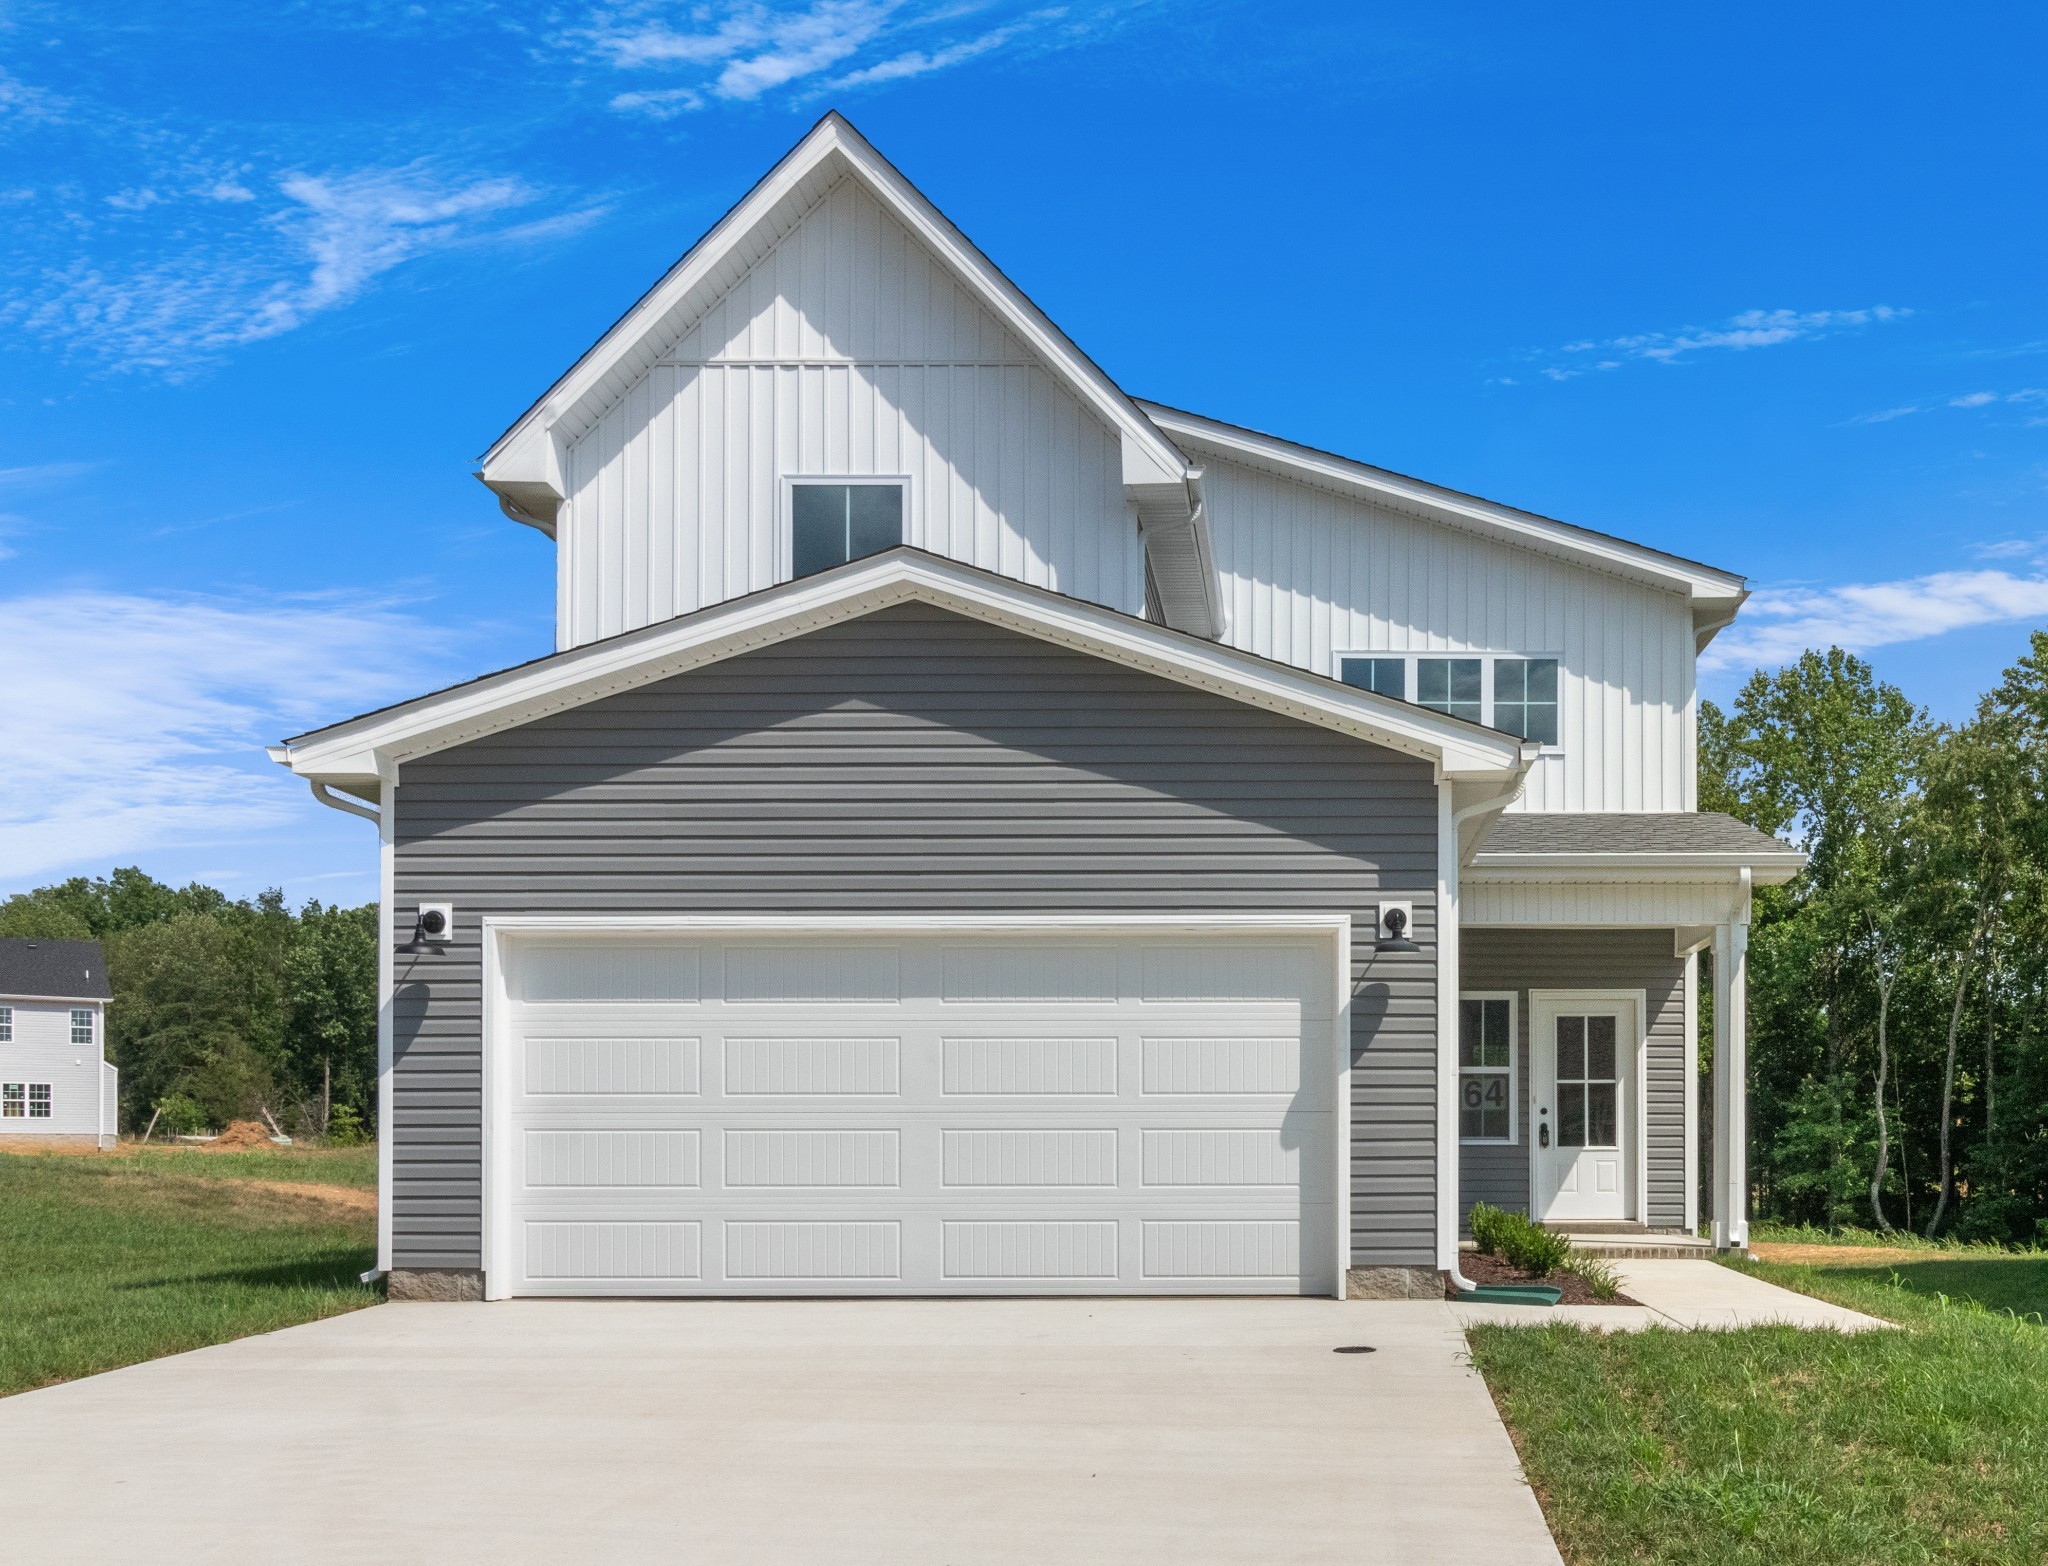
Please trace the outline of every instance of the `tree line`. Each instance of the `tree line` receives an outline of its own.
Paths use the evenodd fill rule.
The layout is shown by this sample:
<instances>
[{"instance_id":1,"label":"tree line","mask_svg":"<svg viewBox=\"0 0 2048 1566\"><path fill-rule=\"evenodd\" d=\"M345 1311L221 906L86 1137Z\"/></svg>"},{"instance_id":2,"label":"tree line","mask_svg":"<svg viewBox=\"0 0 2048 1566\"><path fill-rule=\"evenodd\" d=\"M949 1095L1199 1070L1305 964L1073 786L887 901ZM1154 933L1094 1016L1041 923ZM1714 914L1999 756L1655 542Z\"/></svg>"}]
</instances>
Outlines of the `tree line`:
<instances>
[{"instance_id":1,"label":"tree line","mask_svg":"<svg viewBox=\"0 0 2048 1566\"><path fill-rule=\"evenodd\" d=\"M2028 652L1960 725L1937 724L1860 660L1836 648L1751 677L1727 711L1701 702L1699 808L1725 811L1802 844L1812 861L1793 883L1756 893L1750 963L1752 1197L1756 1216L1828 1227L1859 1226L2016 1243L2048 1238L2048 716L2048 633L2034 632Z\"/></svg>"},{"instance_id":2,"label":"tree line","mask_svg":"<svg viewBox=\"0 0 2048 1566\"><path fill-rule=\"evenodd\" d=\"M240 902L200 883L174 888L130 867L100 879L75 878L0 901L0 937L101 940L113 997L105 1024L109 1056L120 1070L121 1126L139 1133L156 1114L159 1134L205 1130L269 1112L288 1132L356 1141L375 1124L377 965L375 905L348 908L309 901L294 913L276 889Z\"/></svg>"}]
</instances>

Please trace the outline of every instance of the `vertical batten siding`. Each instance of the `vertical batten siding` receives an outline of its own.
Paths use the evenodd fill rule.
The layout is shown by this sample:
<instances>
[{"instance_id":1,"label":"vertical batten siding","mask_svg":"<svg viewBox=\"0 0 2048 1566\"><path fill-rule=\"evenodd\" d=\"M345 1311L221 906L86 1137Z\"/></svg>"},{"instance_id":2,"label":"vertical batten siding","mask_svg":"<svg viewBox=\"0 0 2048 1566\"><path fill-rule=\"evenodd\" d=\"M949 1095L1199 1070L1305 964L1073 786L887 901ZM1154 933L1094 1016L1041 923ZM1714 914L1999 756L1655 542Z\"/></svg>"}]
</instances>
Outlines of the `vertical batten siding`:
<instances>
[{"instance_id":1,"label":"vertical batten siding","mask_svg":"<svg viewBox=\"0 0 2048 1566\"><path fill-rule=\"evenodd\" d=\"M1198 450L1206 471L1205 498L1229 619L1225 641L1250 651L1334 677L1334 655L1349 651L1558 655L1562 660L1560 751L1538 761L1515 809L1538 811L1672 811L1694 809L1694 664L1690 610L1680 596L1485 539L1294 479L1251 468L1207 447Z\"/></svg>"},{"instance_id":2,"label":"vertical batten siding","mask_svg":"<svg viewBox=\"0 0 2048 1566\"><path fill-rule=\"evenodd\" d=\"M445 954L398 955L394 1243L399 1267L476 1267L480 1251L480 921L485 914L1347 913L1367 933L1382 891L1413 901L1420 954L1375 958L1368 940L1355 942L1351 1177L1355 1264L1434 1266L1436 789L1427 763L934 609L904 606L405 764L396 796L398 926L422 899L456 903L459 938Z\"/></svg>"},{"instance_id":3,"label":"vertical batten siding","mask_svg":"<svg viewBox=\"0 0 2048 1566\"><path fill-rule=\"evenodd\" d=\"M1528 1204L1530 1113L1530 990L1573 989L1644 991L1648 1041L1647 1220L1655 1228L1682 1228L1685 1202L1685 1096L1689 1089L1685 1066L1683 959L1674 956L1671 930L1601 930L1479 929L1466 926L1461 945L1461 986L1466 992L1509 991L1517 994L1518 1143L1510 1146L1470 1145L1461 1148L1461 1214L1477 1200L1525 1210Z\"/></svg>"},{"instance_id":4,"label":"vertical batten siding","mask_svg":"<svg viewBox=\"0 0 2048 1566\"><path fill-rule=\"evenodd\" d=\"M578 645L773 585L786 574L781 478L788 475L907 475L913 480L907 541L942 555L1135 614L1144 606L1139 539L1122 490L1120 442L853 180L844 180L748 270L569 447L560 533L566 619L561 645Z\"/></svg>"}]
</instances>

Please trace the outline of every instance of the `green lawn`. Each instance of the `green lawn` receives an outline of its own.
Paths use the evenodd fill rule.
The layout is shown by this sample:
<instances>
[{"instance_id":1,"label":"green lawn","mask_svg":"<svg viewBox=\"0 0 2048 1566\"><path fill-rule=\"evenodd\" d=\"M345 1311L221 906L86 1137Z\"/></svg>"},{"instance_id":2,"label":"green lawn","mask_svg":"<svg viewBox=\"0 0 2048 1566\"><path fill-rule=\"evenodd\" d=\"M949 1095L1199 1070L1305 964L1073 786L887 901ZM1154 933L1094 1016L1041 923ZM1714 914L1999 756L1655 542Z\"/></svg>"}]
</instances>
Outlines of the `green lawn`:
<instances>
[{"instance_id":1,"label":"green lawn","mask_svg":"<svg viewBox=\"0 0 2048 1566\"><path fill-rule=\"evenodd\" d=\"M265 1181L374 1187L374 1150L205 1154L174 1149L114 1153L0 1155L0 1396L377 1303L381 1291L357 1280L374 1262L374 1213L250 1184Z\"/></svg>"},{"instance_id":2,"label":"green lawn","mask_svg":"<svg viewBox=\"0 0 2048 1566\"><path fill-rule=\"evenodd\" d=\"M1929 1250L1926 1260L1815 1265L1744 1264L1755 1275L1900 1323L1904 1330L1849 1336L1776 1327L1724 1333L1655 1330L1604 1337L1567 1327L1473 1329L1472 1350L1508 1422L1565 1557L1574 1566L1613 1563L1986 1563L2048 1561L2048 1257Z\"/></svg>"}]
</instances>

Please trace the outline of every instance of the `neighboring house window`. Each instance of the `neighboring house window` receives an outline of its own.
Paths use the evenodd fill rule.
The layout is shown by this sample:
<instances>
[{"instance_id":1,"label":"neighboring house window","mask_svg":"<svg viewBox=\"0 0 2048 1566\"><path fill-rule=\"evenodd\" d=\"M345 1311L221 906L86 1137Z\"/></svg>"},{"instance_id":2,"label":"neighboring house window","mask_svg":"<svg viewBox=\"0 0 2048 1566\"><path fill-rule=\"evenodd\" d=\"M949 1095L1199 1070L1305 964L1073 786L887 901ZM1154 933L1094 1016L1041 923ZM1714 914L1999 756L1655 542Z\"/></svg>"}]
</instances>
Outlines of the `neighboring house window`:
<instances>
[{"instance_id":1,"label":"neighboring house window","mask_svg":"<svg viewBox=\"0 0 2048 1566\"><path fill-rule=\"evenodd\" d=\"M1511 995L1478 995L1460 997L1460 1138L1462 1142L1511 1143L1516 1139L1516 1121L1514 1000Z\"/></svg>"},{"instance_id":2,"label":"neighboring house window","mask_svg":"<svg viewBox=\"0 0 2048 1566\"><path fill-rule=\"evenodd\" d=\"M1340 659L1340 679L1344 683L1397 699L1407 700L1406 660L1398 657L1351 657Z\"/></svg>"},{"instance_id":3,"label":"neighboring house window","mask_svg":"<svg viewBox=\"0 0 2048 1566\"><path fill-rule=\"evenodd\" d=\"M46 1083L40 1084L31 1083L27 1085L28 1118L50 1118L52 1113L51 1104L51 1085Z\"/></svg>"},{"instance_id":4,"label":"neighboring house window","mask_svg":"<svg viewBox=\"0 0 2048 1566\"><path fill-rule=\"evenodd\" d=\"M1499 654L1449 656L1384 653L1339 653L1334 660L1339 681L1497 729L1548 746L1557 746L1560 737L1560 659Z\"/></svg>"},{"instance_id":5,"label":"neighboring house window","mask_svg":"<svg viewBox=\"0 0 2048 1566\"><path fill-rule=\"evenodd\" d=\"M1494 662L1493 727L1549 746L1558 743L1558 659L1497 658Z\"/></svg>"},{"instance_id":6,"label":"neighboring house window","mask_svg":"<svg viewBox=\"0 0 2048 1566\"><path fill-rule=\"evenodd\" d=\"M25 1085L20 1083L0 1083L0 1118L22 1118L25 1114Z\"/></svg>"},{"instance_id":7,"label":"neighboring house window","mask_svg":"<svg viewBox=\"0 0 2048 1566\"><path fill-rule=\"evenodd\" d=\"M792 480L790 484L790 522L792 577L800 578L900 545L905 541L906 482L900 479L835 481Z\"/></svg>"},{"instance_id":8,"label":"neighboring house window","mask_svg":"<svg viewBox=\"0 0 2048 1566\"><path fill-rule=\"evenodd\" d=\"M1483 722L1483 662L1477 658L1449 658L1429 657L1417 659L1416 704L1474 722Z\"/></svg>"},{"instance_id":9,"label":"neighboring house window","mask_svg":"<svg viewBox=\"0 0 2048 1566\"><path fill-rule=\"evenodd\" d=\"M13 1038L13 1009L9 1007L0 1007L0 1042L11 1042Z\"/></svg>"},{"instance_id":10,"label":"neighboring house window","mask_svg":"<svg viewBox=\"0 0 2048 1566\"><path fill-rule=\"evenodd\" d=\"M70 1012L70 1042L75 1045L90 1045L93 1041L93 1014L90 1008L72 1008Z\"/></svg>"}]
</instances>

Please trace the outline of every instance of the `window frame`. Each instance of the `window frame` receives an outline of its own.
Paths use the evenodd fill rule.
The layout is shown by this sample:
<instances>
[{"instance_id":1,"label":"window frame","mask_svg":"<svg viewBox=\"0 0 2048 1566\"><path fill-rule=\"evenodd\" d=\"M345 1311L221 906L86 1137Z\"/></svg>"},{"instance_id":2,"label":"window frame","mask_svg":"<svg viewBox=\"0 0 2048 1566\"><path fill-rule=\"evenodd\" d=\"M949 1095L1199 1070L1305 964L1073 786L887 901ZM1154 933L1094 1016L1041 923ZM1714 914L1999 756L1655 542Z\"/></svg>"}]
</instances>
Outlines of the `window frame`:
<instances>
[{"instance_id":1,"label":"window frame","mask_svg":"<svg viewBox=\"0 0 2048 1566\"><path fill-rule=\"evenodd\" d=\"M54 1119L54 1095L52 1083L26 1083L26 1119ZM42 1108L38 1112L38 1101Z\"/></svg>"},{"instance_id":2,"label":"window frame","mask_svg":"<svg viewBox=\"0 0 2048 1566\"><path fill-rule=\"evenodd\" d=\"M1462 1036L1452 1046L1459 1052L1456 1067L1459 1082L1460 1122L1460 1146L1512 1147L1520 1144L1519 1096L1521 1073L1519 1067L1521 1045L1519 995L1517 991L1464 991L1459 993L1462 1026L1462 1004L1467 1001L1505 1001L1508 1009L1508 1061L1505 1067L1467 1067L1462 1061ZM1505 1076L1508 1092L1508 1131L1505 1137L1467 1137L1462 1131L1463 1083L1467 1073Z\"/></svg>"},{"instance_id":3,"label":"window frame","mask_svg":"<svg viewBox=\"0 0 2048 1566\"><path fill-rule=\"evenodd\" d=\"M1343 684L1343 663L1350 659L1400 660L1404 666L1403 680L1405 692L1419 692L1419 672L1415 665L1422 659L1473 659L1481 662L1481 724L1489 728L1496 727L1496 664L1501 660L1520 662L1551 660L1558 665L1558 741L1538 742L1544 755L1564 754L1566 661L1561 654L1547 651L1487 651L1430 649L1409 651L1369 648L1341 648L1333 651L1330 677ZM1413 693L1401 698L1411 706L1422 706Z\"/></svg>"},{"instance_id":4,"label":"window frame","mask_svg":"<svg viewBox=\"0 0 2048 1566\"><path fill-rule=\"evenodd\" d=\"M14 1008L10 1005L0 1005L0 1043L10 1043L14 1041Z\"/></svg>"},{"instance_id":5,"label":"window frame","mask_svg":"<svg viewBox=\"0 0 2048 1566\"><path fill-rule=\"evenodd\" d=\"M73 1007L69 1009L70 1044L75 1047L86 1047L95 1043L97 1036L95 1009L90 1007ZM82 1017L84 1037L80 1036Z\"/></svg>"},{"instance_id":6,"label":"window frame","mask_svg":"<svg viewBox=\"0 0 2048 1566\"><path fill-rule=\"evenodd\" d=\"M913 531L913 508L916 500L914 476L909 474L854 474L806 472L781 475L778 482L777 580L783 582L799 580L794 571L794 497L797 487L809 485L896 487L902 492L902 544L910 544Z\"/></svg>"},{"instance_id":7,"label":"window frame","mask_svg":"<svg viewBox=\"0 0 2048 1566\"><path fill-rule=\"evenodd\" d=\"M19 1082L0 1083L0 1119L23 1119L27 1118L26 1097L26 1084Z\"/></svg>"}]
</instances>

